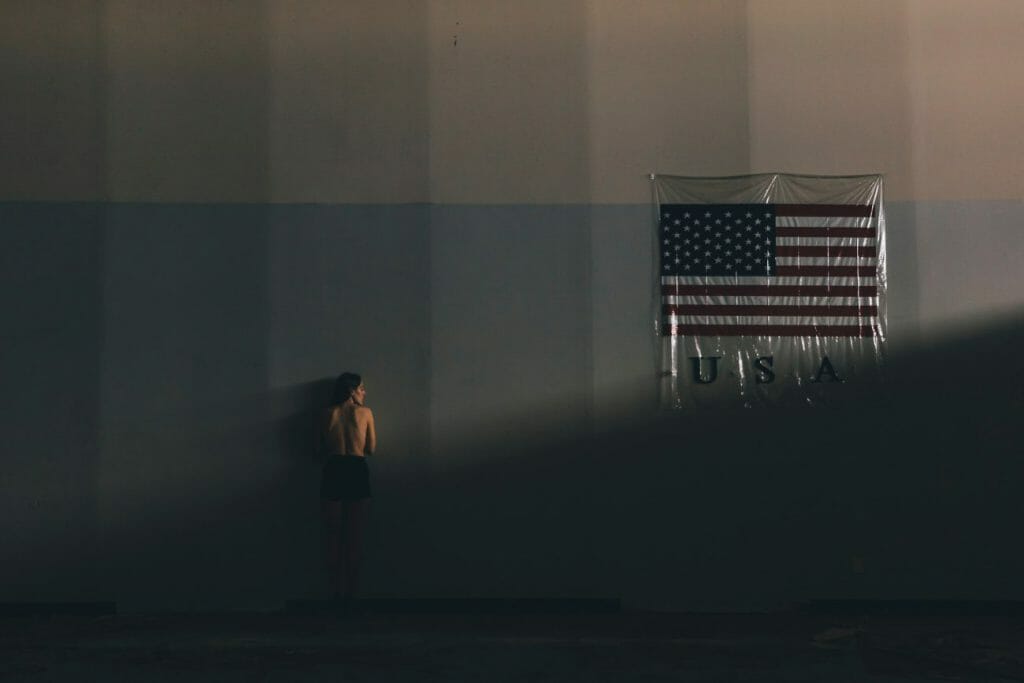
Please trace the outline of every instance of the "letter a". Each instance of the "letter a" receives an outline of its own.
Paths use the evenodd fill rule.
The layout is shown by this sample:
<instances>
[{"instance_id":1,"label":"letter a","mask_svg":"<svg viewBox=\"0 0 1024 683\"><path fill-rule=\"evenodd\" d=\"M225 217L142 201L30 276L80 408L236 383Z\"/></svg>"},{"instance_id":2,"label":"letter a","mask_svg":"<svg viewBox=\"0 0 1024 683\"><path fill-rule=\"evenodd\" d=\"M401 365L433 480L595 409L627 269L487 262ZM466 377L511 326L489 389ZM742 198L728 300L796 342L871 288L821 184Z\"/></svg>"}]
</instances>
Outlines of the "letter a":
<instances>
[{"instance_id":1,"label":"letter a","mask_svg":"<svg viewBox=\"0 0 1024 683\"><path fill-rule=\"evenodd\" d=\"M718 368L717 361L722 357L708 357L705 359L711 361L708 376L705 378L702 373L702 363L705 358L701 357L690 357L692 365L694 382L700 384L709 384L714 382L717 377Z\"/></svg>"},{"instance_id":2,"label":"letter a","mask_svg":"<svg viewBox=\"0 0 1024 683\"><path fill-rule=\"evenodd\" d=\"M775 373L771 368L773 364L773 356L758 357L755 361L755 370L762 374L757 375L755 379L757 384L765 384L773 382L775 378Z\"/></svg>"},{"instance_id":3,"label":"letter a","mask_svg":"<svg viewBox=\"0 0 1024 683\"><path fill-rule=\"evenodd\" d=\"M844 380L838 376L827 356L823 356L822 361L816 376L812 381L814 383L822 383L822 376L825 375L830 377L829 382L844 382Z\"/></svg>"}]
</instances>

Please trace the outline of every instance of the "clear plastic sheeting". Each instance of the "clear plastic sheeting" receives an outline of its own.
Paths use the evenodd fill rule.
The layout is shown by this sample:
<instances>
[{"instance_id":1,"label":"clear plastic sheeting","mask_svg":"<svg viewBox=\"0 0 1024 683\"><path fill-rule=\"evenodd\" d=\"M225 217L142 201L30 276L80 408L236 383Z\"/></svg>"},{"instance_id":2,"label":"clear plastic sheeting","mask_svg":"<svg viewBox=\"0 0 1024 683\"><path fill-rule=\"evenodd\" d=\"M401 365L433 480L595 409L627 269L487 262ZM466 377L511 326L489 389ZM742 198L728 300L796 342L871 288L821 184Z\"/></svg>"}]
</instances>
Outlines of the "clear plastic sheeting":
<instances>
[{"instance_id":1,"label":"clear plastic sheeting","mask_svg":"<svg viewBox=\"0 0 1024 683\"><path fill-rule=\"evenodd\" d=\"M773 174L723 178L697 178L652 175L658 212L656 228L656 328L660 339L661 407L679 409L729 405L826 404L854 387L881 380L886 338L886 260L882 178L878 175L835 177Z\"/></svg>"}]
</instances>

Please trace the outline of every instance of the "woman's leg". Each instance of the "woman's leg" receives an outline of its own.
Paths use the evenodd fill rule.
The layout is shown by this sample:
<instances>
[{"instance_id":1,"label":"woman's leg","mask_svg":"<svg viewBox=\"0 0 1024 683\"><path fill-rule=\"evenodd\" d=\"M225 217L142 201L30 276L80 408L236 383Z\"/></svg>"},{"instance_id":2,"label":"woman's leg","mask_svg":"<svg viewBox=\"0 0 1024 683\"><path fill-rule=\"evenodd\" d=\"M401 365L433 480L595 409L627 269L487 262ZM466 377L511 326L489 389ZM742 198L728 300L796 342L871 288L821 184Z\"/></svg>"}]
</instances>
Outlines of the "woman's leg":
<instances>
[{"instance_id":1,"label":"woman's leg","mask_svg":"<svg viewBox=\"0 0 1024 683\"><path fill-rule=\"evenodd\" d=\"M343 525L344 512L342 500L322 500L322 508L324 524L325 555L332 593L337 597L341 595L343 590L345 568L342 544L344 530Z\"/></svg>"},{"instance_id":2,"label":"woman's leg","mask_svg":"<svg viewBox=\"0 0 1024 683\"><path fill-rule=\"evenodd\" d=\"M351 598L357 590L362 556L362 537L368 499L348 500L343 502L342 525L342 550L341 554L344 574L344 586L343 593L347 598Z\"/></svg>"}]
</instances>

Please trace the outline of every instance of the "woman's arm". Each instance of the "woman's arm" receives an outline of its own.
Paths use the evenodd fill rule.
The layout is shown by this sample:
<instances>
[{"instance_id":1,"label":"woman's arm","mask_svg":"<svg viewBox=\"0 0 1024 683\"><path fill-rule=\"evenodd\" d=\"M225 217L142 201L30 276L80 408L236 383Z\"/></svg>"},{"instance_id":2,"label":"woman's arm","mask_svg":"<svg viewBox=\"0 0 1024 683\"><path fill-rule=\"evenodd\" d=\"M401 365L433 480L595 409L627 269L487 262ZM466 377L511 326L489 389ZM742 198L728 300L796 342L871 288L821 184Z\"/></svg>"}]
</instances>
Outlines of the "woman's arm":
<instances>
[{"instance_id":1,"label":"woman's arm","mask_svg":"<svg viewBox=\"0 0 1024 683\"><path fill-rule=\"evenodd\" d=\"M366 412L366 425L364 451L365 455L370 455L374 453L376 449L376 439L374 419L372 411L369 408L365 408Z\"/></svg>"}]
</instances>

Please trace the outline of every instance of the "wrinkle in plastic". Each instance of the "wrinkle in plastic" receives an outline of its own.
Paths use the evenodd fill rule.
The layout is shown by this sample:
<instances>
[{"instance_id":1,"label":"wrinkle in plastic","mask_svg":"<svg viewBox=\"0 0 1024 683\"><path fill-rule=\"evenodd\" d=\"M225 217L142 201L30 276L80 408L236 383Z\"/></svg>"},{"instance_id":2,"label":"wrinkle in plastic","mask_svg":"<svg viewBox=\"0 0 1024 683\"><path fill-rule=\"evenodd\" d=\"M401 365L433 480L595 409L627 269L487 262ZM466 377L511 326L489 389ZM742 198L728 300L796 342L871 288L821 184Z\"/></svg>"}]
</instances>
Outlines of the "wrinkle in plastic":
<instances>
[{"instance_id":1,"label":"wrinkle in plastic","mask_svg":"<svg viewBox=\"0 0 1024 683\"><path fill-rule=\"evenodd\" d=\"M663 409L685 409L727 405L826 405L847 389L881 380L886 342L886 239L881 176L808 176L776 173L724 178L698 178L658 175L652 177L658 212L655 237L657 332L660 339L660 396Z\"/></svg>"}]
</instances>

